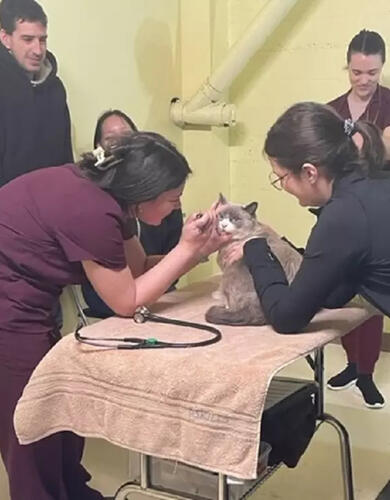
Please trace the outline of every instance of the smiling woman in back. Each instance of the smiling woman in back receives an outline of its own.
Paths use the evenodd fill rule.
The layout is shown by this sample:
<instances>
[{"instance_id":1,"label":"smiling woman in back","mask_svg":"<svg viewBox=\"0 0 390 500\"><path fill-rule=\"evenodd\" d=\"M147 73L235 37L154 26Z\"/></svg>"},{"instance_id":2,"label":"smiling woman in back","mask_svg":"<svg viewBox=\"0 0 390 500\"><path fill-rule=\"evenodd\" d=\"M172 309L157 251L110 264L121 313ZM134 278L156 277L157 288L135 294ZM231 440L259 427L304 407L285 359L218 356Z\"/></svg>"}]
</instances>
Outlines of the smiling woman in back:
<instances>
[{"instance_id":1,"label":"smiling woman in back","mask_svg":"<svg viewBox=\"0 0 390 500\"><path fill-rule=\"evenodd\" d=\"M362 30L350 42L347 52L347 68L351 87L349 91L329 103L344 119L359 120L365 120L377 126L381 131L388 159L390 155L390 90L379 83L386 57L386 49L384 40L377 32ZM378 315L371 318L342 339L342 344L346 352L348 364L346 368L328 380L327 387L333 390L341 390L346 389L352 385L360 378L364 377L365 383L360 388L365 405L371 408L379 408L384 406L384 398L377 388L373 380L374 369L380 353L383 328L383 316ZM359 146L362 138L356 133L356 141Z\"/></svg>"}]
</instances>

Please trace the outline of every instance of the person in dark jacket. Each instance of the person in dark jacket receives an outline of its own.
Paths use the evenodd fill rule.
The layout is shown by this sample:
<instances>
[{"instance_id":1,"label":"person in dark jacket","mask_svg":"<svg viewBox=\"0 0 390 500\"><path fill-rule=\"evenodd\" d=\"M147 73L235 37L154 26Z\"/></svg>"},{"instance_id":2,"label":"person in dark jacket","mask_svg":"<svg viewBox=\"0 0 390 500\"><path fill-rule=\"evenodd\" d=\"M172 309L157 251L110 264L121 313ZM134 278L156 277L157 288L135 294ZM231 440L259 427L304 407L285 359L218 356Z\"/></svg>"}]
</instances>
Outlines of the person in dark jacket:
<instances>
[{"instance_id":1,"label":"person in dark jacket","mask_svg":"<svg viewBox=\"0 0 390 500\"><path fill-rule=\"evenodd\" d=\"M57 64L54 55L47 51L47 18L41 6L33 0L3 0L0 5L0 117L0 186L25 173L43 167L62 165L73 160L70 131L70 120L64 87L57 74Z\"/></svg>"},{"instance_id":2,"label":"person in dark jacket","mask_svg":"<svg viewBox=\"0 0 390 500\"><path fill-rule=\"evenodd\" d=\"M147 256L160 256L165 255L177 245L182 231L183 223L183 215L181 209L174 210L157 225L153 225L143 222L140 217L137 221L137 230L139 239ZM119 110L115 109L106 111L98 118L94 134L93 144L95 148L99 146L107 147L115 143L118 137L125 135L138 130L132 119L126 114ZM84 282L82 286L83 297L90 309L91 314L100 317L108 317L115 313L102 300L92 287L89 282ZM169 289L174 289L174 283Z\"/></svg>"},{"instance_id":3,"label":"person in dark jacket","mask_svg":"<svg viewBox=\"0 0 390 500\"><path fill-rule=\"evenodd\" d=\"M348 92L327 103L339 113L342 118L356 120L363 119L374 124L380 129L387 151L387 158L389 158L390 146L389 142L390 132L390 89L379 84L386 57L386 48L384 40L376 31L362 30L354 36L348 46L347 53L347 65L350 87ZM383 329L383 315L375 315L341 339L342 344L346 353L348 364L343 370L330 378L327 383L328 388L334 390L343 390L355 384L359 374L369 374L373 375L375 366L380 354ZM375 393L379 394L378 389L372 393L362 395L367 406L376 408L383 405L384 399L382 395L375 402Z\"/></svg>"},{"instance_id":4,"label":"person in dark jacket","mask_svg":"<svg viewBox=\"0 0 390 500\"><path fill-rule=\"evenodd\" d=\"M388 221L390 210L390 180L382 170L385 159L385 149L380 134L374 125L366 122L343 120L331 107L315 103L298 103L287 110L270 129L266 138L264 150L271 163L271 184L286 191L296 197L302 206L322 207L321 212L308 240L302 264L294 280L289 285L280 264L269 248L265 239L254 239L245 243L244 247L237 245L230 255L230 262L243 256L254 281L255 287L269 323L280 333L301 333L321 307L335 308L343 306L358 293L383 314L390 315L390 227ZM366 397L366 403L379 408L381 395L376 393L371 374L359 374L356 385ZM356 132L360 134L363 144L360 152L354 141ZM374 400L367 399L371 393Z\"/></svg>"}]
</instances>

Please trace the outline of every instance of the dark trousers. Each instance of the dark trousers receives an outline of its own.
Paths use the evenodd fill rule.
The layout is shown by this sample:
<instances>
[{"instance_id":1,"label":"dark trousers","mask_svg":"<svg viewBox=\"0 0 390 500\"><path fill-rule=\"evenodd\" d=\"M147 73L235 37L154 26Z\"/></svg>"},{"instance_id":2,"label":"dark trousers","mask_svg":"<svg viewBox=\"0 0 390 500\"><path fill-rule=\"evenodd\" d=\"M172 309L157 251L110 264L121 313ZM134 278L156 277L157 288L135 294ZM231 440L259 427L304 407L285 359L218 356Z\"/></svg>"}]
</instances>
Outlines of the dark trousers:
<instances>
[{"instance_id":1,"label":"dark trousers","mask_svg":"<svg viewBox=\"0 0 390 500\"><path fill-rule=\"evenodd\" d=\"M102 495L85 484L91 477L80 464L85 440L70 432L60 432L29 445L20 445L17 440L13 424L13 415L16 404L36 364L50 347L53 342L51 338L37 338L33 335L11 335L0 333L0 452L8 475L11 500L102 500Z\"/></svg>"},{"instance_id":2,"label":"dark trousers","mask_svg":"<svg viewBox=\"0 0 390 500\"><path fill-rule=\"evenodd\" d=\"M383 329L383 316L374 316L342 338L342 344L347 354L348 362L356 363L358 374L372 374L377 360L378 360L381 348L381 344Z\"/></svg>"}]
</instances>

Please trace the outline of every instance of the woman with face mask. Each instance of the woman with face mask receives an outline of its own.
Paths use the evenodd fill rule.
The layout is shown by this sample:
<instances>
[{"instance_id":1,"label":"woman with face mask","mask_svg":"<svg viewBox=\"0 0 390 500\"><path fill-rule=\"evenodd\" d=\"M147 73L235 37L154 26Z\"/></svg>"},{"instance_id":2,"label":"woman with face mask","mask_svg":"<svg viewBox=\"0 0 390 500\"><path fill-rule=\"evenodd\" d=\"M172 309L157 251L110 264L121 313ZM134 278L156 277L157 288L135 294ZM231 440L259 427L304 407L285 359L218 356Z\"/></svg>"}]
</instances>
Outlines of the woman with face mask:
<instances>
[{"instance_id":1,"label":"woman with face mask","mask_svg":"<svg viewBox=\"0 0 390 500\"><path fill-rule=\"evenodd\" d=\"M142 212L137 220L137 235L146 255L153 256L154 263L159 261L166 254L175 247L179 240L181 235L183 224L183 215L180 206L173 209L168 215L161 220L159 224L149 224L142 220ZM95 128L93 143L95 148L99 146L107 147L114 143L119 138L138 131L137 127L131 118L123 112L116 109L105 111L98 119ZM87 281L82 284L82 291L84 299L89 308L89 315L101 318L112 316L114 312L99 296L90 283ZM175 282L170 286L168 290L174 289Z\"/></svg>"},{"instance_id":2,"label":"woman with face mask","mask_svg":"<svg viewBox=\"0 0 390 500\"><path fill-rule=\"evenodd\" d=\"M362 29L350 42L347 52L347 66L349 79L351 87L349 91L329 103L344 119L365 120L375 125L380 129L387 152L387 158L389 158L390 146L390 90L379 83L386 57L386 49L384 40L378 33ZM380 354L383 329L383 316L376 315L347 335L341 339L347 358L347 366L339 373L328 380L327 387L333 390L343 390L354 384L359 378L365 380L360 389L365 404L370 408L379 408L384 406L384 398L377 388L373 379L374 368ZM355 140L359 147L362 141L361 137L356 133Z\"/></svg>"}]
</instances>

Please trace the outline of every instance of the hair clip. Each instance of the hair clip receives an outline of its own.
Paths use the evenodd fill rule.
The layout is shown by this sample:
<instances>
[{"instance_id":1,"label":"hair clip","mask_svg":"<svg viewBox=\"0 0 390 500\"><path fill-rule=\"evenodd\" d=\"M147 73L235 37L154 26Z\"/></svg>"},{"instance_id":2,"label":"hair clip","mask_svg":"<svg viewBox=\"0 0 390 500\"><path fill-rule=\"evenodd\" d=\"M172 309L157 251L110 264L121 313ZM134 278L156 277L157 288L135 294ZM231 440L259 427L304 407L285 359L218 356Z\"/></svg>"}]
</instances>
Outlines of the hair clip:
<instances>
[{"instance_id":1,"label":"hair clip","mask_svg":"<svg viewBox=\"0 0 390 500\"><path fill-rule=\"evenodd\" d=\"M94 164L94 166L98 167L102 165L105 161L106 159L105 155L105 151L103 147L102 146L98 146L95 150L92 151L92 153L96 159L96 161Z\"/></svg>"},{"instance_id":2,"label":"hair clip","mask_svg":"<svg viewBox=\"0 0 390 500\"><path fill-rule=\"evenodd\" d=\"M355 128L355 124L353 120L349 118L349 119L344 120L344 133L350 138Z\"/></svg>"}]
</instances>

